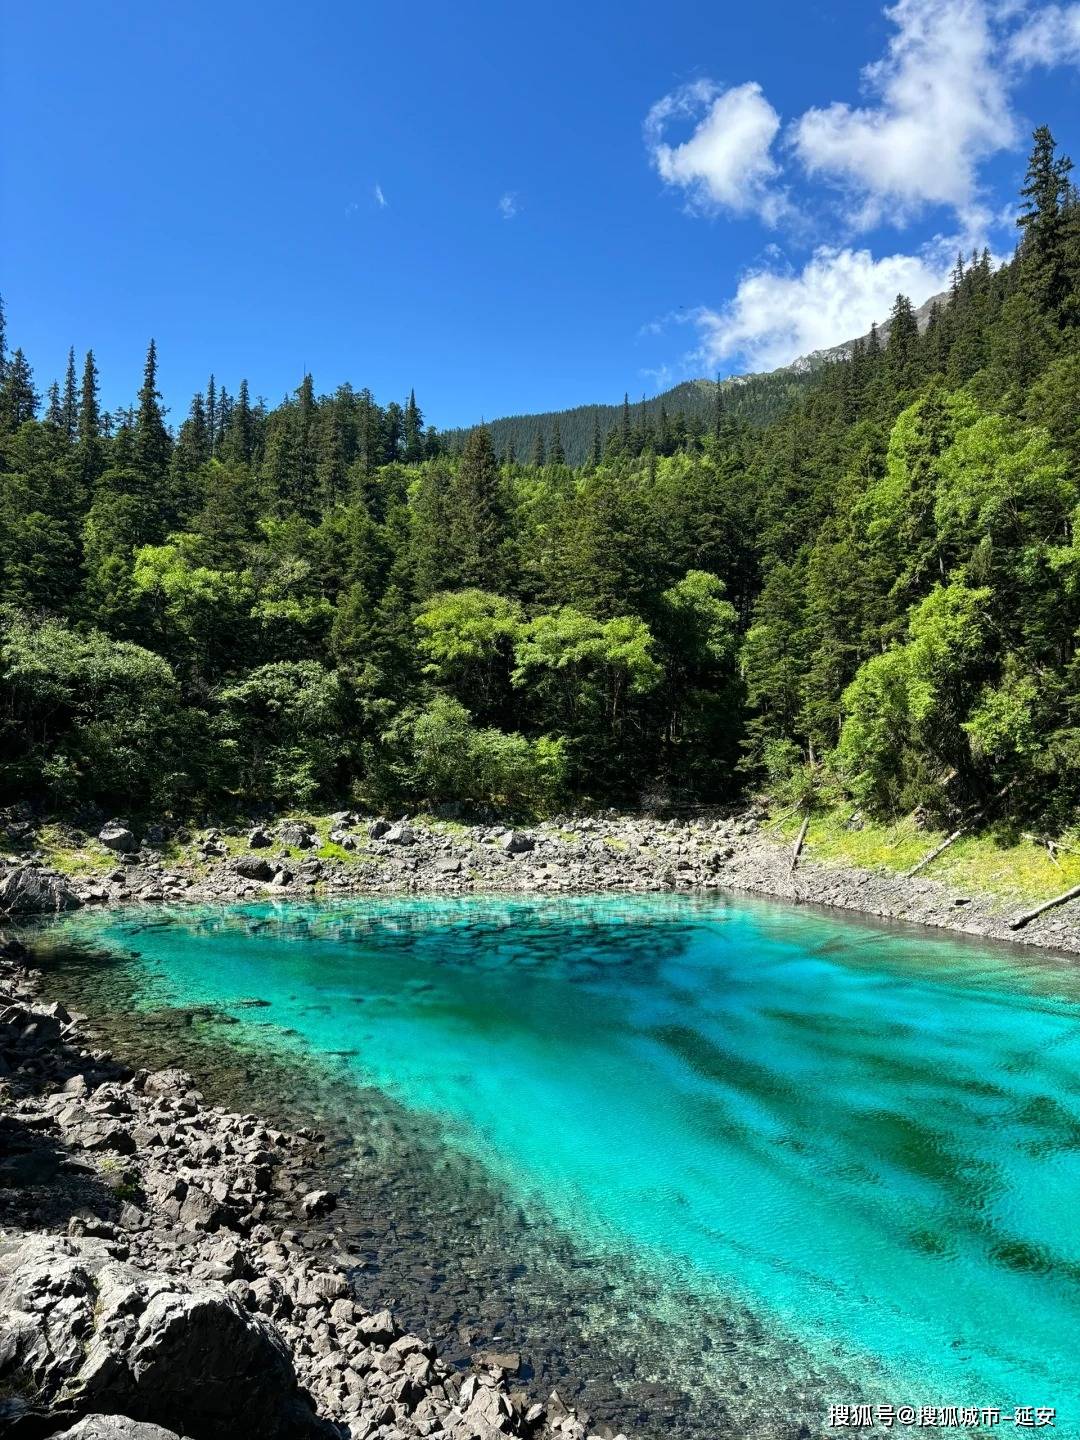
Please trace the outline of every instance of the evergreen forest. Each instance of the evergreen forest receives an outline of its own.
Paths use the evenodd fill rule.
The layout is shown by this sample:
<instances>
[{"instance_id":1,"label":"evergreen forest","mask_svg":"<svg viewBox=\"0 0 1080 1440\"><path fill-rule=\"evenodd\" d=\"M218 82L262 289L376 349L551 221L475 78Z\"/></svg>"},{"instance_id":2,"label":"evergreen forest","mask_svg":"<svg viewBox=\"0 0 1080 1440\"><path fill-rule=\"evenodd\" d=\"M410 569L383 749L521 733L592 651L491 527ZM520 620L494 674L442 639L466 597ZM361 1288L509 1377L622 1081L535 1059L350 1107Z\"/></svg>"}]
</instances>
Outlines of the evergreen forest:
<instances>
[{"instance_id":1,"label":"evergreen forest","mask_svg":"<svg viewBox=\"0 0 1080 1440\"><path fill-rule=\"evenodd\" d=\"M166 423L153 341L133 406L106 414L92 351L40 393L28 356L0 339L0 796L57 811L93 804L124 812L218 813L231 807L308 806L342 800L415 808L451 802L531 815L602 804L711 804L756 786L830 786L880 818L921 809L938 820L980 812L1005 791L1014 810L1051 826L1071 823L1080 800L1080 205L1068 161L1045 128L1035 131L1012 260L996 266L987 253L958 257L950 288L921 330L908 297L898 295L888 325L806 378L748 390L712 384L679 411L662 405L590 408L569 452L557 425L439 437L413 397L385 404L347 384L318 394L311 376L274 408L212 378L181 423Z\"/></svg>"}]
</instances>

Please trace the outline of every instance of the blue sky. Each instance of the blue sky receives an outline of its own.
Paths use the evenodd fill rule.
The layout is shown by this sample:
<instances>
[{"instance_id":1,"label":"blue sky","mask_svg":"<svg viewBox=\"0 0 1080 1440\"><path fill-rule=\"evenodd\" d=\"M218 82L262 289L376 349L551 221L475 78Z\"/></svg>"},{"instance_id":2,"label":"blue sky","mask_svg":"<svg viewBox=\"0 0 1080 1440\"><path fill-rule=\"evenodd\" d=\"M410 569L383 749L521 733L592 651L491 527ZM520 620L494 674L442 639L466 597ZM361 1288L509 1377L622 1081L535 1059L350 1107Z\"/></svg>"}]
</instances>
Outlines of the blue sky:
<instances>
[{"instance_id":1,"label":"blue sky","mask_svg":"<svg viewBox=\"0 0 1080 1440\"><path fill-rule=\"evenodd\" d=\"M690 375L766 368L866 329L902 287L919 302L940 285L959 241L1007 255L1015 239L1011 219L1033 125L1046 120L1066 149L1080 150L1080 7L1004 0L903 0L889 9L848 0L766 0L757 4L667 4L428 5L190 3L182 7L63 1L9 10L1 39L5 140L0 158L0 286L7 304L10 342L26 348L41 389L62 369L68 345L95 348L109 405L133 395L149 335L158 339L162 388L176 422L212 368L232 392L245 374L254 392L276 402L309 368L319 391L368 384L383 403L415 389L428 418L440 426L655 391Z\"/></svg>"}]
</instances>

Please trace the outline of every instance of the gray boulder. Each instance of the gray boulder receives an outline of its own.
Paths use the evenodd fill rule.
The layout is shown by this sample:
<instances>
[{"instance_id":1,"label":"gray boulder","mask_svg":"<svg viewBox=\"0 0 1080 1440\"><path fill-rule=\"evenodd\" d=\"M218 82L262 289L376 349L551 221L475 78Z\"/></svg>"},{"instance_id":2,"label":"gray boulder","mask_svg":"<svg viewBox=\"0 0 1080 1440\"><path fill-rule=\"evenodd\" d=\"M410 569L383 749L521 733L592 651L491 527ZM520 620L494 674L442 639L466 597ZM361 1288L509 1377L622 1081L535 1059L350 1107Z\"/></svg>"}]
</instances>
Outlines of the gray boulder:
<instances>
[{"instance_id":1,"label":"gray boulder","mask_svg":"<svg viewBox=\"0 0 1080 1440\"><path fill-rule=\"evenodd\" d=\"M372 822L368 829L369 837L374 840L378 840L384 838L392 828L391 823L384 818L379 818Z\"/></svg>"},{"instance_id":2,"label":"gray boulder","mask_svg":"<svg viewBox=\"0 0 1080 1440\"><path fill-rule=\"evenodd\" d=\"M262 826L255 826L249 833L247 839L248 844L251 849L268 848L272 842L272 838L268 831Z\"/></svg>"},{"instance_id":3,"label":"gray boulder","mask_svg":"<svg viewBox=\"0 0 1080 1440\"><path fill-rule=\"evenodd\" d=\"M71 1428L55 1434L50 1440L180 1440L175 1431L165 1429L155 1424L136 1421L121 1415L89 1415Z\"/></svg>"},{"instance_id":4,"label":"gray boulder","mask_svg":"<svg viewBox=\"0 0 1080 1440\"><path fill-rule=\"evenodd\" d=\"M299 1392L289 1353L278 1332L264 1316L249 1313L222 1285L197 1285L167 1276L150 1276L112 1258L105 1241L33 1235L0 1245L0 1390L15 1389L37 1407L57 1405L86 1412L114 1412L204 1440L229 1440L238 1435L256 1435L271 1440L292 1440L326 1433Z\"/></svg>"},{"instance_id":5,"label":"gray boulder","mask_svg":"<svg viewBox=\"0 0 1080 1440\"><path fill-rule=\"evenodd\" d=\"M277 836L281 843L292 848L303 849L308 849L313 846L315 838L313 831L306 823L297 821L286 821L277 828Z\"/></svg>"},{"instance_id":6,"label":"gray boulder","mask_svg":"<svg viewBox=\"0 0 1080 1440\"><path fill-rule=\"evenodd\" d=\"M267 859L255 854L248 854L237 857L231 865L234 872L244 878L257 881L270 881L274 875L276 867L271 864Z\"/></svg>"},{"instance_id":7,"label":"gray boulder","mask_svg":"<svg viewBox=\"0 0 1080 1440\"><path fill-rule=\"evenodd\" d=\"M530 836L522 832L511 830L505 834L499 842L502 850L508 854L523 854L533 851L535 847L535 840Z\"/></svg>"},{"instance_id":8,"label":"gray boulder","mask_svg":"<svg viewBox=\"0 0 1080 1440\"><path fill-rule=\"evenodd\" d=\"M358 849L358 841L355 835L346 830L336 828L330 831L329 840L347 851L354 851Z\"/></svg>"},{"instance_id":9,"label":"gray boulder","mask_svg":"<svg viewBox=\"0 0 1080 1440\"><path fill-rule=\"evenodd\" d=\"M24 914L48 912L77 908L83 903L60 876L28 866L21 866L8 871L0 881L0 914Z\"/></svg>"},{"instance_id":10,"label":"gray boulder","mask_svg":"<svg viewBox=\"0 0 1080 1440\"><path fill-rule=\"evenodd\" d=\"M337 1207L337 1197L331 1192L323 1190L314 1190L304 1195L301 1200L300 1207L304 1215L312 1218L322 1216L329 1213Z\"/></svg>"},{"instance_id":11,"label":"gray boulder","mask_svg":"<svg viewBox=\"0 0 1080 1440\"><path fill-rule=\"evenodd\" d=\"M399 823L390 827L385 833L382 838L389 844L411 845L415 843L416 837L415 833L410 827L403 823Z\"/></svg>"},{"instance_id":12,"label":"gray boulder","mask_svg":"<svg viewBox=\"0 0 1080 1440\"><path fill-rule=\"evenodd\" d=\"M138 841L125 821L114 819L107 822L98 834L99 841L109 849L122 853L134 853L138 848Z\"/></svg>"}]
</instances>

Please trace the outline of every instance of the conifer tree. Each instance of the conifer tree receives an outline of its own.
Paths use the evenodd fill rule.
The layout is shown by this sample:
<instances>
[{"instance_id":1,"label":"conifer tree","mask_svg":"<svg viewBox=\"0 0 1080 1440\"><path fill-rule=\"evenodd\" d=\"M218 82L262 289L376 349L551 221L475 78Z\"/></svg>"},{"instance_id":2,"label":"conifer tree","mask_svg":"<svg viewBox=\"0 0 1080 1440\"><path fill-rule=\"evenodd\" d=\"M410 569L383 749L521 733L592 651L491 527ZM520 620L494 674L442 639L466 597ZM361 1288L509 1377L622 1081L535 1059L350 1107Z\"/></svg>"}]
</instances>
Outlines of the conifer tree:
<instances>
[{"instance_id":1,"label":"conifer tree","mask_svg":"<svg viewBox=\"0 0 1080 1440\"><path fill-rule=\"evenodd\" d=\"M546 448L542 429L538 426L534 435L530 459L530 464L537 468L542 468L546 461Z\"/></svg>"},{"instance_id":2,"label":"conifer tree","mask_svg":"<svg viewBox=\"0 0 1080 1440\"><path fill-rule=\"evenodd\" d=\"M217 431L217 418L218 414L217 401L217 391L214 374L212 372L207 383L205 406L205 420L211 456L214 452L214 443Z\"/></svg>"},{"instance_id":3,"label":"conifer tree","mask_svg":"<svg viewBox=\"0 0 1080 1440\"><path fill-rule=\"evenodd\" d=\"M487 426L478 426L469 433L448 497L450 529L449 546L456 582L461 588L500 589L505 573L504 547L507 536L507 521L498 466Z\"/></svg>"},{"instance_id":4,"label":"conifer tree","mask_svg":"<svg viewBox=\"0 0 1080 1440\"><path fill-rule=\"evenodd\" d=\"M78 438L80 445L85 447L96 443L101 433L101 420L98 398L98 373L92 349L88 350L84 362L78 416Z\"/></svg>"},{"instance_id":5,"label":"conifer tree","mask_svg":"<svg viewBox=\"0 0 1080 1440\"><path fill-rule=\"evenodd\" d=\"M32 370L21 348L17 348L6 365L3 380L0 384L0 432L17 430L25 421L33 419L37 412L39 397L33 386Z\"/></svg>"},{"instance_id":6,"label":"conifer tree","mask_svg":"<svg viewBox=\"0 0 1080 1440\"><path fill-rule=\"evenodd\" d=\"M907 296L900 294L896 299L890 317L890 327L886 350L886 362L889 376L895 390L902 396L915 385L918 379L919 337L918 327L911 301Z\"/></svg>"},{"instance_id":7,"label":"conifer tree","mask_svg":"<svg viewBox=\"0 0 1080 1440\"><path fill-rule=\"evenodd\" d=\"M1069 293L1068 253L1069 245L1069 219L1067 213L1071 159L1056 154L1056 144L1048 126L1036 128L1023 189L1024 209L1016 223L1023 233L1020 251L1023 282L1041 312L1054 318L1059 315Z\"/></svg>"},{"instance_id":8,"label":"conifer tree","mask_svg":"<svg viewBox=\"0 0 1080 1440\"><path fill-rule=\"evenodd\" d=\"M549 455L549 460L552 465L565 465L566 458L562 443L559 423L557 418L553 426L552 440Z\"/></svg>"},{"instance_id":9,"label":"conifer tree","mask_svg":"<svg viewBox=\"0 0 1080 1440\"><path fill-rule=\"evenodd\" d=\"M157 388L157 361L155 340L151 339L145 361L143 382L138 394L138 407L134 423L133 458L135 467L146 481L152 482L164 478L170 451L170 440L164 421L160 393Z\"/></svg>"},{"instance_id":10,"label":"conifer tree","mask_svg":"<svg viewBox=\"0 0 1080 1440\"><path fill-rule=\"evenodd\" d=\"M391 402L386 408L384 420L383 463L392 463L400 457L403 443L404 427L404 413L401 406L396 402Z\"/></svg>"},{"instance_id":11,"label":"conifer tree","mask_svg":"<svg viewBox=\"0 0 1080 1440\"><path fill-rule=\"evenodd\" d=\"M78 397L74 347L70 347L66 370L63 403L63 428L68 441L74 443L77 437L78 421Z\"/></svg>"},{"instance_id":12,"label":"conifer tree","mask_svg":"<svg viewBox=\"0 0 1080 1440\"><path fill-rule=\"evenodd\" d=\"M254 444L254 420L250 403L248 382L243 378L240 383L236 402L231 409L228 429L225 439L225 450L229 459L242 464L250 464L253 456Z\"/></svg>"},{"instance_id":13,"label":"conifer tree","mask_svg":"<svg viewBox=\"0 0 1080 1440\"><path fill-rule=\"evenodd\" d=\"M415 463L422 459L424 451L423 438L423 416L416 402L415 391L411 390L404 410L403 421L404 446L403 457L407 463Z\"/></svg>"},{"instance_id":14,"label":"conifer tree","mask_svg":"<svg viewBox=\"0 0 1080 1440\"><path fill-rule=\"evenodd\" d=\"M46 422L57 432L63 432L64 422L63 408L60 396L60 388L58 382L54 380L50 385L47 392L48 401L45 418Z\"/></svg>"}]
</instances>

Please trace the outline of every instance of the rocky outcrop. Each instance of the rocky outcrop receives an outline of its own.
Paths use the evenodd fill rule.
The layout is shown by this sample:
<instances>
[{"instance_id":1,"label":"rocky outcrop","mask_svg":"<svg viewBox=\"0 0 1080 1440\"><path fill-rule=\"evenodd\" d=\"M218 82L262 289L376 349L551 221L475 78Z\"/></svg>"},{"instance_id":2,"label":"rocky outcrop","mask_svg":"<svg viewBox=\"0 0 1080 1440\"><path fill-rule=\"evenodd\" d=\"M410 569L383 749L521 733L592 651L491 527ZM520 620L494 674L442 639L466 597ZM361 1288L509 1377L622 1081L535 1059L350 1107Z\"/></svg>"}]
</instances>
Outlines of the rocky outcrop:
<instances>
[{"instance_id":1,"label":"rocky outcrop","mask_svg":"<svg viewBox=\"0 0 1080 1440\"><path fill-rule=\"evenodd\" d=\"M136 1421L122 1415L99 1414L86 1417L70 1428L54 1434L49 1440L185 1440L171 1431L154 1424Z\"/></svg>"},{"instance_id":2,"label":"rocky outcrop","mask_svg":"<svg viewBox=\"0 0 1080 1440\"><path fill-rule=\"evenodd\" d=\"M207 1440L227 1440L239 1433L254 1433L278 1440L329 1434L302 1398L287 1349L278 1333L261 1315L248 1313L232 1294L211 1286L196 1287L170 1275L148 1275L116 1259L108 1242L98 1239L34 1235L0 1245L0 1381L19 1376L27 1410L70 1409L82 1413L109 1410Z\"/></svg>"},{"instance_id":3,"label":"rocky outcrop","mask_svg":"<svg viewBox=\"0 0 1080 1440\"><path fill-rule=\"evenodd\" d=\"M107 848L120 853L134 853L139 847L136 837L126 821L114 819L106 823L98 834L98 840Z\"/></svg>"},{"instance_id":4,"label":"rocky outcrop","mask_svg":"<svg viewBox=\"0 0 1080 1440\"><path fill-rule=\"evenodd\" d=\"M232 868L236 874L244 878L264 882L271 880L275 872L275 868L267 859L255 854L247 854L237 857L232 863Z\"/></svg>"},{"instance_id":5,"label":"rocky outcrop","mask_svg":"<svg viewBox=\"0 0 1080 1440\"><path fill-rule=\"evenodd\" d=\"M79 897L61 876L33 865L14 866L0 877L0 914L15 915L54 912L76 908L82 903Z\"/></svg>"}]
</instances>

